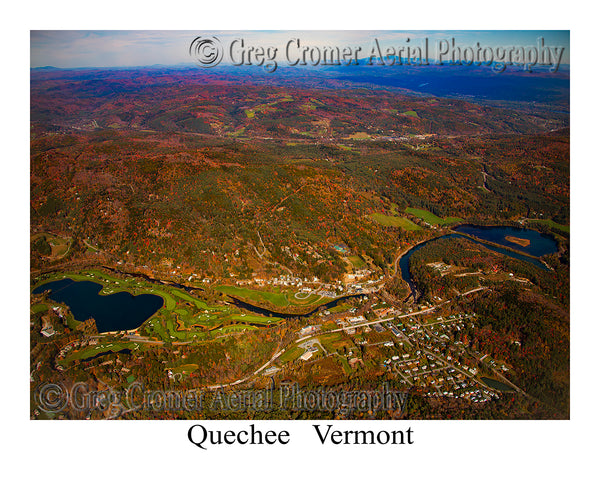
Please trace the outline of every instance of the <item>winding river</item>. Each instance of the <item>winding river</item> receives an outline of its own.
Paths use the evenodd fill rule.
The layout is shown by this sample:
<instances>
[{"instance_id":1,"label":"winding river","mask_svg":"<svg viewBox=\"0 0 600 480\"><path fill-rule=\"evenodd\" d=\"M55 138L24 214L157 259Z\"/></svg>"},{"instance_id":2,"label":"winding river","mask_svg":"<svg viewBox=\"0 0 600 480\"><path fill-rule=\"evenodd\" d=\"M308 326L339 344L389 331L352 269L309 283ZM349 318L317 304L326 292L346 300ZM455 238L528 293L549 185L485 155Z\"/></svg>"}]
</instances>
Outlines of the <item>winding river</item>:
<instances>
[{"instance_id":1,"label":"winding river","mask_svg":"<svg viewBox=\"0 0 600 480\"><path fill-rule=\"evenodd\" d=\"M89 281L76 281L67 278L44 284L36 288L32 293L41 293L50 289L49 298L68 305L76 320L84 321L92 317L96 320L97 327L99 332L130 330L137 328L163 305L163 298L157 295L145 294L134 296L127 292L120 292L109 295L100 295L103 285ZM542 269L549 269L538 257L558 251L558 245L552 237L530 229L499 226L493 227L469 225L461 225L454 228L454 232L424 242L411 248L398 260L401 275L410 287L413 298L418 299L419 293L410 274L410 259L413 254L428 244L445 238L465 238L488 249L519 260L528 262ZM335 298L326 303L315 306L310 311L303 313L282 313L254 305L234 297L230 297L233 304L241 309L262 315L283 318L307 318L319 310L332 308L342 301L364 295L360 293ZM150 282L165 284L187 290L203 290L200 288L181 285L174 282L160 281L142 274L128 274L141 277ZM520 240L518 244L514 242L515 238ZM512 241L506 237L513 237Z\"/></svg>"},{"instance_id":2,"label":"winding river","mask_svg":"<svg viewBox=\"0 0 600 480\"><path fill-rule=\"evenodd\" d=\"M360 297L366 294L362 293L355 294L338 297L324 304L321 304L315 307L308 312L303 314L297 313L281 313L264 308L256 306L234 297L229 297L234 305L245 310L262 315L282 318L286 319L291 318L308 318L320 309L326 310L335 306L340 302L348 299Z\"/></svg>"},{"instance_id":3,"label":"winding river","mask_svg":"<svg viewBox=\"0 0 600 480\"><path fill-rule=\"evenodd\" d=\"M538 257L558 251L558 245L552 237L530 229L500 226L488 226L460 225L453 229L456 233L447 234L424 242L407 251L399 260L399 266L403 280L407 282L410 287L413 298L418 298L419 293L410 274L410 259L413 254L428 244L446 238L463 238L498 253L530 263L543 270L549 269ZM509 241L505 237L514 237L526 240L530 243L526 246ZM513 250L521 251L526 254L521 254Z\"/></svg>"}]
</instances>

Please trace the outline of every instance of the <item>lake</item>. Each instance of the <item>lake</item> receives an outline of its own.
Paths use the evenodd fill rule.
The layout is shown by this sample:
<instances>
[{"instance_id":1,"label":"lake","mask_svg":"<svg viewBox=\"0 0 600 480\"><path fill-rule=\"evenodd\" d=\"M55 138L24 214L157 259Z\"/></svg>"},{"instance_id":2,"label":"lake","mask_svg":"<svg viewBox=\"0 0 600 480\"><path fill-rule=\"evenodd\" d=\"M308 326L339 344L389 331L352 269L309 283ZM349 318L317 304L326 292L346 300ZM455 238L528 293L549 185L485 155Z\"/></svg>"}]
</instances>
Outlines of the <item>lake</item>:
<instances>
[{"instance_id":1,"label":"lake","mask_svg":"<svg viewBox=\"0 0 600 480\"><path fill-rule=\"evenodd\" d=\"M461 225L453 228L457 233L444 235L427 241L413 247L400 258L399 265L402 277L409 285L413 298L417 299L419 294L410 274L410 256L429 243L445 238L465 238L488 249L516 259L528 262L543 270L548 270L547 266L539 260L530 256L538 257L558 251L558 245L552 237L530 229L499 226L495 227L489 226L484 227L471 225ZM523 246L506 240L507 236L528 240L529 246ZM470 235L485 241L496 243L494 246L464 235ZM514 250L522 251L528 255L523 255L503 247L509 247Z\"/></svg>"},{"instance_id":2,"label":"lake","mask_svg":"<svg viewBox=\"0 0 600 480\"><path fill-rule=\"evenodd\" d=\"M127 292L120 292L108 295L100 295L103 285L90 281L76 281L69 278L64 279L50 282L33 289L33 293L37 294L50 290L49 298L57 302L66 304L70 309L75 319L79 321L85 321L90 318L94 318L99 333L135 329L139 327L158 310L163 306L163 298L159 296L150 294L133 295Z\"/></svg>"},{"instance_id":3,"label":"lake","mask_svg":"<svg viewBox=\"0 0 600 480\"><path fill-rule=\"evenodd\" d=\"M558 249L557 243L552 236L544 234L534 230L514 227L482 226L478 226L465 224L454 227L453 230L457 232L473 236L477 238L504 246L538 257L556 252ZM528 241L529 245L526 246L507 240L506 237L514 237Z\"/></svg>"}]
</instances>

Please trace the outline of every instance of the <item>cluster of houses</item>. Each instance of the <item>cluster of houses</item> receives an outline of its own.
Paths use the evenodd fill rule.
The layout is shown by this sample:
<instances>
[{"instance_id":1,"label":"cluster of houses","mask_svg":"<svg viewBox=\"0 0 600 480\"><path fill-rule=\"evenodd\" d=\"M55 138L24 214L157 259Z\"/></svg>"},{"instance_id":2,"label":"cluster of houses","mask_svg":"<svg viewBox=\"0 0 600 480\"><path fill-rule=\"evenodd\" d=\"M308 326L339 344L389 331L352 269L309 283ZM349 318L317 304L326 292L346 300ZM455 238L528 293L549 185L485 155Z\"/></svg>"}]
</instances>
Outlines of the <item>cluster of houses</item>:
<instances>
[{"instance_id":1,"label":"cluster of houses","mask_svg":"<svg viewBox=\"0 0 600 480\"><path fill-rule=\"evenodd\" d=\"M401 381L409 386L417 386L428 390L424 395L431 396L442 396L467 399L476 403L483 402L499 397L497 393L484 387L460 369L455 368L452 364L441 360L428 353L417 350L414 355L406 353L401 357L397 355L385 360L384 364L388 370L397 374L401 377ZM468 372L473 373L476 369L471 368Z\"/></svg>"},{"instance_id":2,"label":"cluster of houses","mask_svg":"<svg viewBox=\"0 0 600 480\"><path fill-rule=\"evenodd\" d=\"M255 276L251 279L243 280L239 279L234 282L238 286L244 286L253 285L264 286L269 285L287 287L294 287L298 289L298 293L307 296L311 294L316 294L325 297L334 298L341 295L368 293L378 290L378 286L383 279L383 275L376 279L370 279L362 283L357 283L354 276L352 281L344 283L340 279L332 283L322 283L317 276L300 278L289 274L273 278L264 278ZM365 275L369 275L373 272L369 270L360 271ZM350 275L357 275L355 274L348 274L346 278Z\"/></svg>"}]
</instances>

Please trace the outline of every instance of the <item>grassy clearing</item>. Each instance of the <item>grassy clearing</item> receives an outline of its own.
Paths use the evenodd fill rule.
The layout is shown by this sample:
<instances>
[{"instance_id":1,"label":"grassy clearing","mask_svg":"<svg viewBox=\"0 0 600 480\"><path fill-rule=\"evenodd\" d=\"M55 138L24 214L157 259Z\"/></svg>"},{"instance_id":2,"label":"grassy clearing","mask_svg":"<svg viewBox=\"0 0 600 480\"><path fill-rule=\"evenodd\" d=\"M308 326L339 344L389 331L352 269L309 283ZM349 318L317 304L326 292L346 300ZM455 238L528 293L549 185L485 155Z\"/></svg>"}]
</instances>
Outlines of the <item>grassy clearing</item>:
<instances>
[{"instance_id":1,"label":"grassy clearing","mask_svg":"<svg viewBox=\"0 0 600 480\"><path fill-rule=\"evenodd\" d=\"M415 216L432 225L441 225L443 226L463 221L462 219L457 217L447 217L443 218L439 217L432 213L426 210L409 207L405 208L405 212Z\"/></svg>"},{"instance_id":2,"label":"grassy clearing","mask_svg":"<svg viewBox=\"0 0 600 480\"><path fill-rule=\"evenodd\" d=\"M223 293L251 301L262 303L268 303L279 307L315 305L321 302L325 302L329 299L325 299L319 295L311 294L307 298L297 299L292 292L276 292L262 291L239 287L231 286L218 286L215 289Z\"/></svg>"},{"instance_id":3,"label":"grassy clearing","mask_svg":"<svg viewBox=\"0 0 600 480\"><path fill-rule=\"evenodd\" d=\"M528 222L533 223L542 224L547 226L550 228L554 228L566 233L570 233L570 226L568 225L563 225L548 219L529 219Z\"/></svg>"},{"instance_id":4,"label":"grassy clearing","mask_svg":"<svg viewBox=\"0 0 600 480\"><path fill-rule=\"evenodd\" d=\"M363 259L359 256L351 256L347 257L348 260L352 265L354 267L357 269L361 269L365 267L367 265L366 264Z\"/></svg>"},{"instance_id":5,"label":"grassy clearing","mask_svg":"<svg viewBox=\"0 0 600 480\"><path fill-rule=\"evenodd\" d=\"M247 325L233 324L235 325L230 325L223 327L218 330L219 333L223 334L248 331L254 330L258 330L260 328L259 327L251 325Z\"/></svg>"},{"instance_id":6,"label":"grassy clearing","mask_svg":"<svg viewBox=\"0 0 600 480\"><path fill-rule=\"evenodd\" d=\"M341 364L342 367L344 371L347 375L351 375L352 373L352 369L349 364L347 358L343 356L338 356L337 358Z\"/></svg>"},{"instance_id":7,"label":"grassy clearing","mask_svg":"<svg viewBox=\"0 0 600 480\"><path fill-rule=\"evenodd\" d=\"M188 375L190 374L199 368L197 364L184 364L182 365L178 365L180 366L170 368L170 369L173 374L177 374Z\"/></svg>"},{"instance_id":8,"label":"grassy clearing","mask_svg":"<svg viewBox=\"0 0 600 480\"><path fill-rule=\"evenodd\" d=\"M380 303L379 303L372 306L371 308L374 310L378 310L383 309L389 307L389 306L385 301Z\"/></svg>"},{"instance_id":9,"label":"grassy clearing","mask_svg":"<svg viewBox=\"0 0 600 480\"><path fill-rule=\"evenodd\" d=\"M456 223L462 222L465 220L459 217L445 217L444 221L444 225L448 225Z\"/></svg>"},{"instance_id":10,"label":"grassy clearing","mask_svg":"<svg viewBox=\"0 0 600 480\"><path fill-rule=\"evenodd\" d=\"M364 132L356 132L347 137L354 140L365 140L370 139L370 135L368 133Z\"/></svg>"},{"instance_id":11,"label":"grassy clearing","mask_svg":"<svg viewBox=\"0 0 600 480\"><path fill-rule=\"evenodd\" d=\"M341 144L336 144L338 145L336 146L345 151L349 151L352 152L353 150L354 149L350 146Z\"/></svg>"},{"instance_id":12,"label":"grassy clearing","mask_svg":"<svg viewBox=\"0 0 600 480\"><path fill-rule=\"evenodd\" d=\"M342 334L338 332L330 333L322 335L317 338L323 346L328 352L332 352L336 350L335 345L339 342L343 340Z\"/></svg>"},{"instance_id":13,"label":"grassy clearing","mask_svg":"<svg viewBox=\"0 0 600 480\"><path fill-rule=\"evenodd\" d=\"M267 317L255 315L247 314L232 314L229 318L239 322L245 322L265 325L269 325L278 323L282 321L283 319L279 317Z\"/></svg>"},{"instance_id":14,"label":"grassy clearing","mask_svg":"<svg viewBox=\"0 0 600 480\"><path fill-rule=\"evenodd\" d=\"M109 352L118 353L118 351L125 349L134 350L142 348L139 343L131 342L122 342L106 341L106 344L102 344L95 346L90 346L70 353L63 359L58 362L64 366L67 366L76 360L84 360L99 354Z\"/></svg>"},{"instance_id":15,"label":"grassy clearing","mask_svg":"<svg viewBox=\"0 0 600 480\"><path fill-rule=\"evenodd\" d=\"M35 314L38 313L46 311L50 308L49 307L47 304L43 303L39 303L32 306L31 307L31 313Z\"/></svg>"},{"instance_id":16,"label":"grassy clearing","mask_svg":"<svg viewBox=\"0 0 600 480\"><path fill-rule=\"evenodd\" d=\"M290 348L279 357L278 361L281 363L285 363L296 360L297 359L303 354L304 351L305 350L297 346L294 346Z\"/></svg>"},{"instance_id":17,"label":"grassy clearing","mask_svg":"<svg viewBox=\"0 0 600 480\"><path fill-rule=\"evenodd\" d=\"M234 137L238 137L244 134L245 132L245 127L246 126L239 128L233 132L229 133L229 135Z\"/></svg>"},{"instance_id":18,"label":"grassy clearing","mask_svg":"<svg viewBox=\"0 0 600 480\"><path fill-rule=\"evenodd\" d=\"M374 213L370 215L372 219L384 226L393 227L399 227L405 230L410 231L417 231L422 228L415 224L406 218L402 217L398 217L379 213Z\"/></svg>"},{"instance_id":19,"label":"grassy clearing","mask_svg":"<svg viewBox=\"0 0 600 480\"><path fill-rule=\"evenodd\" d=\"M347 311L351 309L352 305L346 303L342 303L328 309L330 313L338 313Z\"/></svg>"},{"instance_id":20,"label":"grassy clearing","mask_svg":"<svg viewBox=\"0 0 600 480\"><path fill-rule=\"evenodd\" d=\"M223 293L245 299L252 300L258 302L267 302L277 306L285 307L290 305L287 295L285 293L281 293L262 291L254 290L240 287L230 286L217 286L215 289Z\"/></svg>"},{"instance_id":21,"label":"grassy clearing","mask_svg":"<svg viewBox=\"0 0 600 480\"><path fill-rule=\"evenodd\" d=\"M404 115L410 116L412 117L419 118L419 117L416 111L410 110L409 111L405 111L401 113Z\"/></svg>"},{"instance_id":22,"label":"grassy clearing","mask_svg":"<svg viewBox=\"0 0 600 480\"><path fill-rule=\"evenodd\" d=\"M44 238L50 247L51 251L49 257L53 259L58 259L64 257L68 252L72 242L72 238L64 238L57 235L52 234L48 233L39 233L32 236L30 240L32 244L40 238Z\"/></svg>"},{"instance_id":23,"label":"grassy clearing","mask_svg":"<svg viewBox=\"0 0 600 480\"><path fill-rule=\"evenodd\" d=\"M201 310L215 311L216 310L224 310L226 307L210 306L203 301L192 296L185 292L176 289L172 289L171 293L178 297L191 303Z\"/></svg>"}]
</instances>

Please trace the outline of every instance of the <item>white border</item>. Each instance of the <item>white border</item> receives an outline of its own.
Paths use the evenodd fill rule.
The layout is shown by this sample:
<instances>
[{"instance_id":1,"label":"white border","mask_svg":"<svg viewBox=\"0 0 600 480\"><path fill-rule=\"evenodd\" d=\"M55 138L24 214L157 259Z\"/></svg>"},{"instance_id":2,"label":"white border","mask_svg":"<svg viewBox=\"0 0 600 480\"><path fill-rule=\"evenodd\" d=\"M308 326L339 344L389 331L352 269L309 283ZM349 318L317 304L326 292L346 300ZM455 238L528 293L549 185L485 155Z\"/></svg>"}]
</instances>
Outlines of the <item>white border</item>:
<instances>
[{"instance_id":1,"label":"white border","mask_svg":"<svg viewBox=\"0 0 600 480\"><path fill-rule=\"evenodd\" d=\"M381 475L453 478L524 478L527 474L539 478L562 478L574 471L598 471L592 463L598 450L595 435L598 382L595 374L599 314L591 305L597 297L598 260L592 255L597 244L598 173L597 136L597 75L593 12L560 1L530 4L520 1L487 3L446 2L326 3L321 1L248 3L241 5L224 2L162 2L128 3L113 0L100 2L30 2L20 5L17 13L5 11L3 30L3 103L2 126L4 149L2 185L4 274L3 284L6 330L3 344L4 384L1 407L9 428L4 430L10 449L5 470L49 478L80 475L89 478L147 475L151 478L188 476L263 477L269 472L284 477L364 476L369 479ZM293 443L284 448L230 447L203 452L187 442L187 428L192 422L30 422L29 418L29 343L27 323L28 305L28 174L29 29L73 29L379 29L571 29L572 100L572 314L571 421L491 422L430 421L402 423L415 431L416 445L399 447L321 447L308 422L283 424L293 435ZM386 428L384 422L360 422L359 428ZM255 422L265 428L280 428L277 422ZM224 428L236 428L242 424L225 423Z\"/></svg>"}]
</instances>

